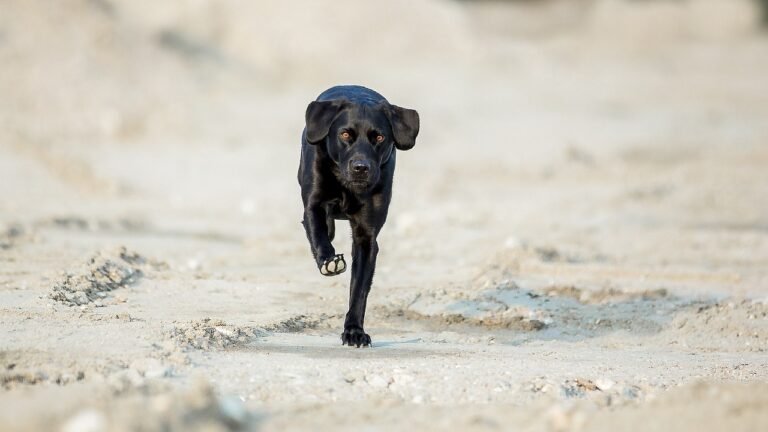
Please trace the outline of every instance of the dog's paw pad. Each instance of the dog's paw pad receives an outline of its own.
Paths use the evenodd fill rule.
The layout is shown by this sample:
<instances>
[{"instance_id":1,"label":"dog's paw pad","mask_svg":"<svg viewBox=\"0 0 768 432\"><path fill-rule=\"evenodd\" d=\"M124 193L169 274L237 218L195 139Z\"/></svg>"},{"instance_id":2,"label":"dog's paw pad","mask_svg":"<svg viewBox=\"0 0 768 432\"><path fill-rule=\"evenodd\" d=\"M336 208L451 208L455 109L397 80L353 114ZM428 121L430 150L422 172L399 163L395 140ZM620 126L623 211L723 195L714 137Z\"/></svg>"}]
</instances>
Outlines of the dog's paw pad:
<instances>
[{"instance_id":1,"label":"dog's paw pad","mask_svg":"<svg viewBox=\"0 0 768 432\"><path fill-rule=\"evenodd\" d=\"M362 329L354 328L344 330L341 336L342 341L342 345L354 346L358 348L362 346L364 347L372 345L371 339L369 335L365 333Z\"/></svg>"},{"instance_id":2,"label":"dog's paw pad","mask_svg":"<svg viewBox=\"0 0 768 432\"><path fill-rule=\"evenodd\" d=\"M343 257L343 254L338 254L333 257L328 259L319 267L321 274L328 276L332 276L337 275L343 273L346 269L346 263Z\"/></svg>"}]
</instances>

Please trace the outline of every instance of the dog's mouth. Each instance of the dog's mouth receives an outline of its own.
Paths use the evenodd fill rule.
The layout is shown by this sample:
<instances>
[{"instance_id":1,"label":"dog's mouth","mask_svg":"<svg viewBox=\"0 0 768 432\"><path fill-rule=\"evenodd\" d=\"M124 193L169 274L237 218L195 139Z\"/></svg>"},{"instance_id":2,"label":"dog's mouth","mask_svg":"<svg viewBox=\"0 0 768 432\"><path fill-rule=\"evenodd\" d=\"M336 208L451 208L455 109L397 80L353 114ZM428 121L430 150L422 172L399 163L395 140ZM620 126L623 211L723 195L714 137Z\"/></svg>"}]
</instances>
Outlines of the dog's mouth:
<instances>
[{"instance_id":1,"label":"dog's mouth","mask_svg":"<svg viewBox=\"0 0 768 432\"><path fill-rule=\"evenodd\" d=\"M372 173L369 175L357 175L354 173L343 172L337 177L344 186L354 192L365 192L370 189L376 184L378 177L377 173Z\"/></svg>"},{"instance_id":2,"label":"dog's mouth","mask_svg":"<svg viewBox=\"0 0 768 432\"><path fill-rule=\"evenodd\" d=\"M367 180L359 179L348 179L346 182L346 186L350 189L354 191L364 191L370 188L371 182Z\"/></svg>"}]
</instances>

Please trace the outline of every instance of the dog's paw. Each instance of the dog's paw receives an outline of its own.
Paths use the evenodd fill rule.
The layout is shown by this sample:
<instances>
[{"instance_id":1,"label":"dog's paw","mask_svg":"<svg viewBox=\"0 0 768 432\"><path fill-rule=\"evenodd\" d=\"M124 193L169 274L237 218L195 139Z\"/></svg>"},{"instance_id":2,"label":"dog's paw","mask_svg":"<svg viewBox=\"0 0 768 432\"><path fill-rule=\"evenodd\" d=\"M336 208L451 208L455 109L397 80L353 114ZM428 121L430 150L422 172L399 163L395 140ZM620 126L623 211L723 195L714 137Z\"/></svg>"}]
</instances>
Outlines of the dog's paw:
<instances>
[{"instance_id":1,"label":"dog's paw","mask_svg":"<svg viewBox=\"0 0 768 432\"><path fill-rule=\"evenodd\" d=\"M371 339L369 335L365 333L362 329L356 328L351 328L349 329L345 329L341 336L342 341L342 345L346 345L359 347L364 346L371 346Z\"/></svg>"},{"instance_id":2,"label":"dog's paw","mask_svg":"<svg viewBox=\"0 0 768 432\"><path fill-rule=\"evenodd\" d=\"M342 273L347 269L346 263L344 259L343 254L339 254L325 260L326 261L319 266L320 273L326 276L334 276Z\"/></svg>"}]
</instances>

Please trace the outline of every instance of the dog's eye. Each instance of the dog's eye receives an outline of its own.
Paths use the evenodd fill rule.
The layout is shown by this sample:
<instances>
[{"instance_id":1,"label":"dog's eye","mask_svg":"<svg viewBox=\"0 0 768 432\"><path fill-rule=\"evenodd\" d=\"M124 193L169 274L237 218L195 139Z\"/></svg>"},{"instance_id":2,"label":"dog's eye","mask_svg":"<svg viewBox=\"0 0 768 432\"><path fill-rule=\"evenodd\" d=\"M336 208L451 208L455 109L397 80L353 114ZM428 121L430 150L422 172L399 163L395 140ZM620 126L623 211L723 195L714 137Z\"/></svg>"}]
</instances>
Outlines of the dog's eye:
<instances>
[{"instance_id":1,"label":"dog's eye","mask_svg":"<svg viewBox=\"0 0 768 432\"><path fill-rule=\"evenodd\" d=\"M375 140L378 144L379 143L383 142L385 138L384 136L379 134L380 135L376 135Z\"/></svg>"},{"instance_id":2,"label":"dog's eye","mask_svg":"<svg viewBox=\"0 0 768 432\"><path fill-rule=\"evenodd\" d=\"M351 137L350 133L346 131L344 131L340 134L340 138L345 141L348 141Z\"/></svg>"}]
</instances>

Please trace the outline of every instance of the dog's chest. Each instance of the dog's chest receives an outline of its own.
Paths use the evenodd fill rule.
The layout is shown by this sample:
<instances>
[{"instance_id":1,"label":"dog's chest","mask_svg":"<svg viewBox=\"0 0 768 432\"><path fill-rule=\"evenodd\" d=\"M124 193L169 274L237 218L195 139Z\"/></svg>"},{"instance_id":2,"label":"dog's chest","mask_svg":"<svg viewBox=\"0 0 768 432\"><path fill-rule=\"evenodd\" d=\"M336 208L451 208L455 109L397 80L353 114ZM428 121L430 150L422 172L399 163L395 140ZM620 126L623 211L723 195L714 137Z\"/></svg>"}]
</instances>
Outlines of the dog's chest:
<instances>
[{"instance_id":1,"label":"dog's chest","mask_svg":"<svg viewBox=\"0 0 768 432\"><path fill-rule=\"evenodd\" d=\"M362 207L362 203L352 194L346 191L342 191L340 197L331 200L326 203L327 212L335 219L346 219L350 216L359 212Z\"/></svg>"}]
</instances>

